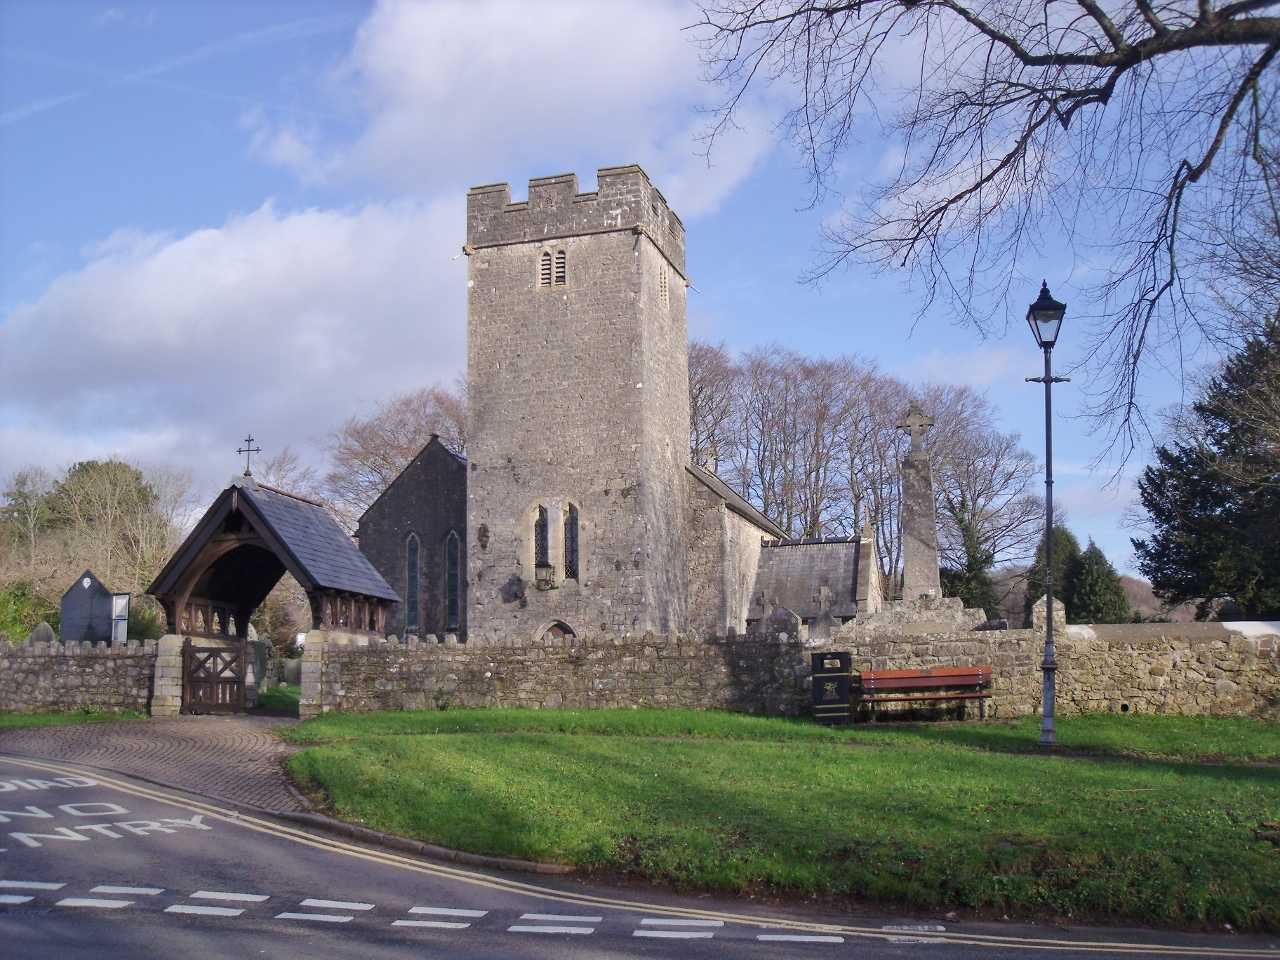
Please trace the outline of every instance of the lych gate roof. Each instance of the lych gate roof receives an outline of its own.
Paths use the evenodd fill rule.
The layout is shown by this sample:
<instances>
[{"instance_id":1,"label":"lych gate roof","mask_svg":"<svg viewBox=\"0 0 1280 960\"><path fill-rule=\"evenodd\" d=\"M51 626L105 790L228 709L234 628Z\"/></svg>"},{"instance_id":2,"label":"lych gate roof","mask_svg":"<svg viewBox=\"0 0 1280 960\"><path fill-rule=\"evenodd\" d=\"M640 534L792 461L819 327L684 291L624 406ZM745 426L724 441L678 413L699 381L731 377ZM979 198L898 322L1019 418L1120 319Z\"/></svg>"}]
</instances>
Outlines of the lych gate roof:
<instances>
[{"instance_id":1,"label":"lych gate roof","mask_svg":"<svg viewBox=\"0 0 1280 960\"><path fill-rule=\"evenodd\" d=\"M396 603L400 599L321 505L256 483L251 477L237 477L217 498L147 591L162 599L177 590L188 574L199 574L215 592L230 594L211 598L256 607L287 569L309 594L331 592L356 595ZM237 514L246 519L266 550L222 554L205 572L195 570L207 564L199 558L218 539L228 536L226 525L234 522Z\"/></svg>"},{"instance_id":2,"label":"lych gate roof","mask_svg":"<svg viewBox=\"0 0 1280 960\"><path fill-rule=\"evenodd\" d=\"M323 507L318 504L258 484L241 486L242 495L253 502L272 531L292 554L317 588L361 595L396 601L400 599Z\"/></svg>"}]
</instances>

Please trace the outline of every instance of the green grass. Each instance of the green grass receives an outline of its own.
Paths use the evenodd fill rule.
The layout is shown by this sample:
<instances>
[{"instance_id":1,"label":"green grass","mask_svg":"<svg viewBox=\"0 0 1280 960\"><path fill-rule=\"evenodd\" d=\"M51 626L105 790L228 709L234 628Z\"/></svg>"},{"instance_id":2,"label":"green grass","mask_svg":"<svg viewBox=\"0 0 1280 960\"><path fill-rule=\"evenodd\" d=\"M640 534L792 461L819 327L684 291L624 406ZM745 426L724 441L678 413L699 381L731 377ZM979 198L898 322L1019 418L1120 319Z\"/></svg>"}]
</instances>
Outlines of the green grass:
<instances>
[{"instance_id":1,"label":"green grass","mask_svg":"<svg viewBox=\"0 0 1280 960\"><path fill-rule=\"evenodd\" d=\"M1280 928L1280 849L1254 835L1260 824L1280 818L1280 768L1270 764L1181 762L1181 755L1273 760L1277 747L1274 726L1247 721L1103 716L1063 719L1060 735L1079 752L1046 756L1034 751L1035 723L827 729L801 722L711 712L494 710L403 713L321 718L287 734L301 743L326 741L291 758L290 772L327 792L337 815L385 831L474 852L619 870L692 888L735 890L764 886L798 892L839 893L929 907L943 905L1104 918L1136 917L1166 925L1231 924L1244 929ZM1117 752L1174 757L1153 762L1106 756Z\"/></svg>"},{"instance_id":2,"label":"green grass","mask_svg":"<svg viewBox=\"0 0 1280 960\"><path fill-rule=\"evenodd\" d=\"M301 745L380 736L449 733L551 733L674 738L824 742L906 746L950 745L1001 752L1039 752L1040 719L1032 716L1013 721L977 723L888 724L821 727L806 719L766 717L717 711L671 710L465 710L324 714L286 733L289 739ZM1280 725L1251 718L1216 718L1149 715L1088 714L1057 719L1059 738L1065 749L1098 755L1155 759L1248 762L1280 762Z\"/></svg>"},{"instance_id":3,"label":"green grass","mask_svg":"<svg viewBox=\"0 0 1280 960\"><path fill-rule=\"evenodd\" d=\"M11 729L40 727L73 723L142 718L143 714L129 710L117 714L109 713L93 708L82 708L81 710L65 713L22 713L0 712L0 730Z\"/></svg>"},{"instance_id":4,"label":"green grass","mask_svg":"<svg viewBox=\"0 0 1280 960\"><path fill-rule=\"evenodd\" d=\"M288 710L296 713L299 707L300 686L295 685L291 686L282 685L269 688L266 692L258 695L257 702L258 706L279 710Z\"/></svg>"}]
</instances>

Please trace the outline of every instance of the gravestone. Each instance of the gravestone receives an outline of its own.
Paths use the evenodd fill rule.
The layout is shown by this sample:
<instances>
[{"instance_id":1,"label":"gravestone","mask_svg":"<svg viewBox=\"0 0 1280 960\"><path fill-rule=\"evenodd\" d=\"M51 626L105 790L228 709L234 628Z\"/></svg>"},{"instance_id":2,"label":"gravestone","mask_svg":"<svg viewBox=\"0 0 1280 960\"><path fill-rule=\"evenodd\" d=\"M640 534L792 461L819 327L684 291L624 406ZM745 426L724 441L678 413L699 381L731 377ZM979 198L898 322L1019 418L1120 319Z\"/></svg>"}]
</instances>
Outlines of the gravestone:
<instances>
[{"instance_id":1,"label":"gravestone","mask_svg":"<svg viewBox=\"0 0 1280 960\"><path fill-rule=\"evenodd\" d=\"M809 641L822 640L830 640L842 621L836 618L831 614L830 609L834 601L834 595L828 586L822 586L812 600L819 604L820 612L818 616L810 619L809 624Z\"/></svg>"},{"instance_id":2,"label":"gravestone","mask_svg":"<svg viewBox=\"0 0 1280 960\"><path fill-rule=\"evenodd\" d=\"M934 425L934 420L923 412L914 401L908 411L896 424L911 436L911 446L902 464L903 499L902 504L903 577L902 600L907 601L941 598L936 508L930 461L922 443L923 433Z\"/></svg>"},{"instance_id":3,"label":"gravestone","mask_svg":"<svg viewBox=\"0 0 1280 960\"><path fill-rule=\"evenodd\" d=\"M33 629L27 639L28 644L45 643L50 643L55 642L57 638L51 626L46 622L42 621Z\"/></svg>"},{"instance_id":4,"label":"gravestone","mask_svg":"<svg viewBox=\"0 0 1280 960\"><path fill-rule=\"evenodd\" d=\"M776 639L782 642L794 641L799 638L801 623L800 617L785 606L778 606L766 619L761 621L761 634L771 639Z\"/></svg>"}]
</instances>

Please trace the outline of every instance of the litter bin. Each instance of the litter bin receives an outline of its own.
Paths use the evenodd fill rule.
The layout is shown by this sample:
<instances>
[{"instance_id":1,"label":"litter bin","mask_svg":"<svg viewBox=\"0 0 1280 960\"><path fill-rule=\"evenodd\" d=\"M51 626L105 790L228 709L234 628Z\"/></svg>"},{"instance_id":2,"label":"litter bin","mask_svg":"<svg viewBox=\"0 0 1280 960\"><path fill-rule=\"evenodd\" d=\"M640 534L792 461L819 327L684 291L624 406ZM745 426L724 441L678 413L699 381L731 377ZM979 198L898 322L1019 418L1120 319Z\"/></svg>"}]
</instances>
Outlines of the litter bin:
<instances>
[{"instance_id":1,"label":"litter bin","mask_svg":"<svg viewBox=\"0 0 1280 960\"><path fill-rule=\"evenodd\" d=\"M848 724L851 720L851 704L850 695L852 679L852 655L846 652L811 653L814 719L820 724L829 725Z\"/></svg>"}]
</instances>

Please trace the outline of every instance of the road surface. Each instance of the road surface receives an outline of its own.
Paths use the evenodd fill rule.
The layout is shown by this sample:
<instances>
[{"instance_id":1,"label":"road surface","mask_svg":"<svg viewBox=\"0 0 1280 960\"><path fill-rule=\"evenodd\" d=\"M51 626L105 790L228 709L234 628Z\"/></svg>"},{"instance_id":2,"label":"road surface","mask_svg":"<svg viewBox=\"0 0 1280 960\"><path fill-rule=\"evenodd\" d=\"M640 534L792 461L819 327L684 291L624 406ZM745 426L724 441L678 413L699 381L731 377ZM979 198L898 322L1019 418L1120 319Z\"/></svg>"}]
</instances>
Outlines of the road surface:
<instances>
[{"instance_id":1,"label":"road surface","mask_svg":"<svg viewBox=\"0 0 1280 960\"><path fill-rule=\"evenodd\" d=\"M39 960L218 958L408 958L667 958L689 960L940 958L1262 957L1280 960L1277 938L989 924L882 921L750 908L702 897L625 893L575 880L460 868L340 840L118 775L67 762L0 757L0 957Z\"/></svg>"}]
</instances>

